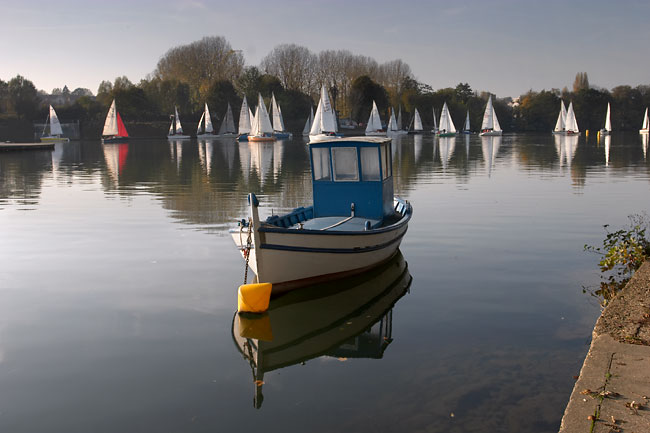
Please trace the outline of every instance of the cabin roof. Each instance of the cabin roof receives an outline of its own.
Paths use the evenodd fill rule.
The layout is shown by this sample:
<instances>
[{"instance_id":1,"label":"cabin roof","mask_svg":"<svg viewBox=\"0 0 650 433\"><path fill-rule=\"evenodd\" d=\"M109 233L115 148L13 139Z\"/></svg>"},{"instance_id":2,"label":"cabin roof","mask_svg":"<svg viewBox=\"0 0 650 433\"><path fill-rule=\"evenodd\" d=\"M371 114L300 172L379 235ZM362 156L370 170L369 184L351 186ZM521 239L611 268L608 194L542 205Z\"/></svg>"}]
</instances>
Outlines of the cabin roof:
<instances>
[{"instance_id":1,"label":"cabin roof","mask_svg":"<svg viewBox=\"0 0 650 433\"><path fill-rule=\"evenodd\" d=\"M349 143L361 143L380 144L390 142L391 138L386 137L368 136L351 136L349 137L343 137L328 139L312 143L309 144L312 146L318 146L323 145L328 146L332 144Z\"/></svg>"}]
</instances>

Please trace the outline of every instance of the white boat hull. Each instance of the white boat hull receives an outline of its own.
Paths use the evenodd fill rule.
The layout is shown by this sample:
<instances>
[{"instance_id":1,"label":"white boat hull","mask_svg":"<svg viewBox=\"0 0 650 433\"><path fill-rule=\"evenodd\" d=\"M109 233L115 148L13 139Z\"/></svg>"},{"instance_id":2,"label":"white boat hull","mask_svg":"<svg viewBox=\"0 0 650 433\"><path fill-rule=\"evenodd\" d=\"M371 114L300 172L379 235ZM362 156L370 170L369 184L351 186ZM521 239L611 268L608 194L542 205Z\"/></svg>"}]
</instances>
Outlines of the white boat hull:
<instances>
[{"instance_id":1,"label":"white boat hull","mask_svg":"<svg viewBox=\"0 0 650 433\"><path fill-rule=\"evenodd\" d=\"M359 231L329 231L292 228L282 228L268 224L260 224L257 220L257 208L251 205L253 229L251 235L252 246L249 257L249 266L257 277L257 282L272 283L272 293L279 293L318 282L340 278L365 271L388 260L397 252L402 238L406 233L412 212L410 205L406 204L399 220L392 225L375 229ZM245 259L245 249L248 238L248 228L241 226L239 230L230 230L233 240Z\"/></svg>"},{"instance_id":2,"label":"white boat hull","mask_svg":"<svg viewBox=\"0 0 650 433\"><path fill-rule=\"evenodd\" d=\"M638 133L643 134L649 134L650 131L646 129L642 129L638 131L640 132Z\"/></svg>"},{"instance_id":3,"label":"white boat hull","mask_svg":"<svg viewBox=\"0 0 650 433\"><path fill-rule=\"evenodd\" d=\"M365 134L367 136L387 136L387 133L384 131L366 131Z\"/></svg>"},{"instance_id":4,"label":"white boat hull","mask_svg":"<svg viewBox=\"0 0 650 433\"><path fill-rule=\"evenodd\" d=\"M188 135L175 134L177 135L169 135L166 137L170 140L176 140L189 139L192 137Z\"/></svg>"},{"instance_id":5,"label":"white boat hull","mask_svg":"<svg viewBox=\"0 0 650 433\"><path fill-rule=\"evenodd\" d=\"M600 135L609 135L610 133L610 131L603 129L602 129L599 131Z\"/></svg>"},{"instance_id":6,"label":"white boat hull","mask_svg":"<svg viewBox=\"0 0 650 433\"><path fill-rule=\"evenodd\" d=\"M488 131L484 132L480 132L479 135L480 136L502 136L502 131Z\"/></svg>"}]
</instances>

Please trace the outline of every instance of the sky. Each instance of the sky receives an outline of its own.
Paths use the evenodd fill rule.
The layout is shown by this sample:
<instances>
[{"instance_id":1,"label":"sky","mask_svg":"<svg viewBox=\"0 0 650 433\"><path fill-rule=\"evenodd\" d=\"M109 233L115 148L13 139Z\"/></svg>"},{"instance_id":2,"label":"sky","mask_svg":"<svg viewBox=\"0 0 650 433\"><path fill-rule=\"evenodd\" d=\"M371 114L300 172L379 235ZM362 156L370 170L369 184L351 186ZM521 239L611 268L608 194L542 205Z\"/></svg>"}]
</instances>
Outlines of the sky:
<instances>
[{"instance_id":1,"label":"sky","mask_svg":"<svg viewBox=\"0 0 650 433\"><path fill-rule=\"evenodd\" d=\"M257 65L278 44L293 43L306 47L315 53L330 49L344 49L373 58L380 63L400 59L409 64L416 79L437 89L467 82L476 91L490 91L499 97L518 96L530 90L571 87L577 72L587 72L591 85L609 89L619 85L650 85L650 0L562 0L459 0L451 1L373 0L239 0L235 1L207 0L82 0L40 0L18 1L0 0L0 79L6 81L19 74L32 81L38 89L47 91L67 85L70 90L80 87L96 92L101 81L125 75L135 84L155 70L158 60L172 47L187 44L207 36L223 36L235 50L242 50L247 65Z\"/></svg>"}]
</instances>

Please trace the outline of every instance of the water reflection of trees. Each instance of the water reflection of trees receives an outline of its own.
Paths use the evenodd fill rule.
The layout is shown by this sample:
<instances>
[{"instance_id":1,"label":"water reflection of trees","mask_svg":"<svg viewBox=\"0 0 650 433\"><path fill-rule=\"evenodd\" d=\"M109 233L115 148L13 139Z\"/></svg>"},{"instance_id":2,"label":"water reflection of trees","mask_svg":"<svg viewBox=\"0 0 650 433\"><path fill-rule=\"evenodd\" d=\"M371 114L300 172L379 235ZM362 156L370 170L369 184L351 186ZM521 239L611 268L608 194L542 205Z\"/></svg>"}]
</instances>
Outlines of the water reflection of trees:
<instances>
[{"instance_id":1,"label":"water reflection of trees","mask_svg":"<svg viewBox=\"0 0 650 433\"><path fill-rule=\"evenodd\" d=\"M57 144L54 152L21 152L0 154L0 198L37 201L44 181L48 176L60 184L97 179L107 193L125 198L144 193L154 195L173 217L185 222L209 227L228 224L246 215L245 198L248 192L255 192L261 200L263 212L278 213L303 205L311 200L311 186L308 148L300 137L294 140L271 143L238 143L234 139L205 141L134 140L130 142L105 145L95 142ZM431 178L452 178L459 184L466 184L474 176L493 176L505 167L504 161L512 161L517 169L570 175L575 186L584 185L591 170L609 170L620 176L639 171L641 165L648 173L647 138L634 134L613 133L608 140L594 136L560 137L549 134L507 135L497 140L465 135L443 141L431 135L399 137L393 140L393 160L395 192L404 196L420 182L432 182Z\"/></svg>"}]
</instances>

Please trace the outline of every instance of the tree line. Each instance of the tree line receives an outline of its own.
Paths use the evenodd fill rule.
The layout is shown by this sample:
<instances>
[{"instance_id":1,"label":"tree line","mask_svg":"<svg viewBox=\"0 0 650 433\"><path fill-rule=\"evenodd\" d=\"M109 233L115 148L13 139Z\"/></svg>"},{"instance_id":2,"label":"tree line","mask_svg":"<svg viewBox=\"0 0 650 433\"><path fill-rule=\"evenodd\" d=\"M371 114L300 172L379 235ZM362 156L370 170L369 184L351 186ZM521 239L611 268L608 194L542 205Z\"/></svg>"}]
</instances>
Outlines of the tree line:
<instances>
[{"instance_id":1,"label":"tree line","mask_svg":"<svg viewBox=\"0 0 650 433\"><path fill-rule=\"evenodd\" d=\"M602 127L608 101L612 106L612 125L614 130L634 130L640 127L644 110L650 103L650 86L641 85L634 88L624 85L608 90L590 86L586 72L578 72L571 92L567 88L527 92L514 100L509 97L501 98L486 91L478 92L467 83L460 83L454 88L433 89L430 85L417 81L408 64L399 59L380 64L376 60L344 50L329 50L313 53L308 48L293 44L280 44L264 57L258 66L246 66L242 51L234 49L224 37L215 36L172 48L161 57L154 71L138 83L133 83L125 76L101 82L95 96L86 89L54 89L51 95L62 95L63 105L55 105L60 120L79 120L83 137L94 138L99 136L108 107L114 98L127 125L135 125L136 131L146 135L164 135L169 116L177 105L187 131L192 131L207 101L216 123L222 119L229 103L237 120L243 97L253 106L257 103L257 94L261 92L267 105L273 93L281 106L287 129L298 132L302 128L311 108L317 104L321 85L326 85L339 116L363 123L367 122L373 99L377 104L383 119L387 120L391 107L401 107L406 121L412 118L415 108L419 110L426 129L432 127L434 109L438 117L443 103L447 102L456 127L462 127L468 110L473 131L479 130L487 98L492 95L495 110L504 131L548 132L553 129L559 111L561 98L567 104L572 100L580 128L594 130ZM43 122L47 115L48 95L38 91L28 79L18 76L6 82L0 80L0 140L15 139L17 129L32 138L32 122Z\"/></svg>"}]
</instances>

